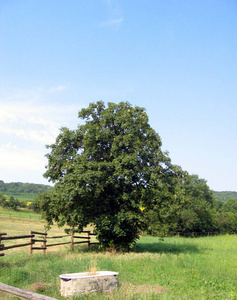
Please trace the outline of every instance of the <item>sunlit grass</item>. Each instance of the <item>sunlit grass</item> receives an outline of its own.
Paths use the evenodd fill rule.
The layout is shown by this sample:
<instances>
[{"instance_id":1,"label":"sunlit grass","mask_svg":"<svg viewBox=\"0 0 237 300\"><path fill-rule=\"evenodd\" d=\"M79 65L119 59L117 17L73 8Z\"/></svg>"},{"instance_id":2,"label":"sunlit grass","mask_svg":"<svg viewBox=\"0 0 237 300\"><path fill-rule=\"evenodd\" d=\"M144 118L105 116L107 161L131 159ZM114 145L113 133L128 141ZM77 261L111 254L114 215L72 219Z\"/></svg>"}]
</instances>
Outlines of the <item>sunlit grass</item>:
<instances>
[{"instance_id":1,"label":"sunlit grass","mask_svg":"<svg viewBox=\"0 0 237 300\"><path fill-rule=\"evenodd\" d=\"M38 194L34 193L21 193L20 195L16 194L12 194L8 193L6 195L8 199L12 196L16 199L17 199L21 201L32 201L30 202L34 201L34 200Z\"/></svg>"},{"instance_id":2,"label":"sunlit grass","mask_svg":"<svg viewBox=\"0 0 237 300\"><path fill-rule=\"evenodd\" d=\"M71 251L69 245L52 248L48 250L45 256L40 252L34 252L32 256L28 255L28 250L22 251L17 250L6 252L4 257L0 257L0 281L20 288L33 290L58 299L63 299L60 295L59 289L60 285L59 275L65 273L83 272L88 271L91 265L96 265L97 269L119 272L118 278L120 283L119 290L110 295L97 294L80 297L74 297L74 299L163 299L237 299L237 260L236 256L237 236L233 235L196 238L164 238L164 240L154 237L142 237L138 242L135 250L128 253L100 252L95 246L93 251L88 251L86 246L75 246L75 252ZM42 231L45 223L38 221L32 223L29 219L28 223L18 223L18 228L25 232L29 229ZM7 221L3 224L1 218L0 227L4 226L6 232L17 233L17 223L14 229L12 224L8 223L9 230L7 230ZM53 227L52 234L58 234L64 230Z\"/></svg>"},{"instance_id":3,"label":"sunlit grass","mask_svg":"<svg viewBox=\"0 0 237 300\"><path fill-rule=\"evenodd\" d=\"M2 208L0 205L0 217L11 218L21 218L36 219L40 220L41 218L41 214L35 213L33 211L26 208L15 211L11 209L7 208Z\"/></svg>"}]
</instances>

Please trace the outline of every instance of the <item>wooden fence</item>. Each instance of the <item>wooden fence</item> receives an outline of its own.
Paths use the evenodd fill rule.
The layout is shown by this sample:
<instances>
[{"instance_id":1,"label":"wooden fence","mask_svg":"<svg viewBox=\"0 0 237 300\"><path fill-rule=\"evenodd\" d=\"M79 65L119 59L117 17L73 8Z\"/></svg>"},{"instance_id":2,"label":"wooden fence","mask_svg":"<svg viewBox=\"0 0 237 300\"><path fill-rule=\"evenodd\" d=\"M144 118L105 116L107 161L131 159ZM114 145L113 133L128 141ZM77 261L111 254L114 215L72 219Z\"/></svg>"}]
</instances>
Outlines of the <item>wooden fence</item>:
<instances>
[{"instance_id":1,"label":"wooden fence","mask_svg":"<svg viewBox=\"0 0 237 300\"><path fill-rule=\"evenodd\" d=\"M58 299L54 298L46 296L36 293L28 291L18 288L11 286L5 284L0 282L0 291L1 291L12 294L18 296L22 298L34 300L56 300Z\"/></svg>"},{"instance_id":2,"label":"wooden fence","mask_svg":"<svg viewBox=\"0 0 237 300\"><path fill-rule=\"evenodd\" d=\"M89 250L91 244L100 244L97 242L91 242L91 236L96 235L88 231L84 231L80 232L85 235L80 237L79 233L72 231L71 235L52 236L48 236L48 234L46 231L42 232L30 231L28 235L11 236L7 236L7 233L0 233L0 256L4 256L6 254L1 251L3 251L14 248L21 247L30 246L30 255L36 250L42 250L44 254L45 254L48 247L56 246L60 245L71 244L72 251L74 249L74 245L79 244L87 244ZM1 242L12 240L18 240L18 239L22 240L23 239L29 239L28 243L23 243L10 245L6 245ZM57 239L67 238L71 239L68 241L63 241L55 243L49 243L50 240ZM79 239L83 239L82 241Z\"/></svg>"}]
</instances>

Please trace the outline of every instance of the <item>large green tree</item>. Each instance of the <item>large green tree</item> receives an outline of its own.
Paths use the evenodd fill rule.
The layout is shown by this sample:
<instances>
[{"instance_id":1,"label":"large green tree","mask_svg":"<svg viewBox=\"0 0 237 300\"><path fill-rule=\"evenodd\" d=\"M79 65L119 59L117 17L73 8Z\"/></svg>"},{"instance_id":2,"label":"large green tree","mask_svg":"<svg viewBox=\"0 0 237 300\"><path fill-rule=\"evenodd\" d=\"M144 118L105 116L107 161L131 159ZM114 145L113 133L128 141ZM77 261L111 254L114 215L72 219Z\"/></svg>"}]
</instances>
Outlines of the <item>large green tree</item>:
<instances>
[{"instance_id":1,"label":"large green tree","mask_svg":"<svg viewBox=\"0 0 237 300\"><path fill-rule=\"evenodd\" d=\"M144 109L139 107L132 107L128 102L114 103L108 103L107 107L101 100L96 103L91 103L88 108L79 111L79 117L84 121L83 125L79 125L75 131L63 127L54 144L48 146L51 152L47 156L48 160L47 171L43 175L55 184L55 190L41 195L39 201L43 214L49 225L56 221L60 227L66 225L71 229L81 230L90 223L94 224L95 232L99 240L104 247L108 247L112 245L116 247L130 248L139 236L139 230L144 229L145 224L144 211L152 207L155 200L164 186L164 175L170 167L170 160L167 154L161 151L161 140L159 136L149 125L147 115Z\"/></svg>"}]
</instances>

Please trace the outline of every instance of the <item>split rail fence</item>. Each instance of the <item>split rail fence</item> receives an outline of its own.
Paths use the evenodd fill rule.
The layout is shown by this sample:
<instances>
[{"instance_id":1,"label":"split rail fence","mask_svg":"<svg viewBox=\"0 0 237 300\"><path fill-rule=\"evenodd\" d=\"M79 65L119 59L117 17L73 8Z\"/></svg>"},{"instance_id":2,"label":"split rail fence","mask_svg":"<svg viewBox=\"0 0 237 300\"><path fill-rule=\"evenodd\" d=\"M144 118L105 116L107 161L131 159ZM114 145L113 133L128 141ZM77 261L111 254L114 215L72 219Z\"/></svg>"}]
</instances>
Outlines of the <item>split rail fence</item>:
<instances>
[{"instance_id":1,"label":"split rail fence","mask_svg":"<svg viewBox=\"0 0 237 300\"><path fill-rule=\"evenodd\" d=\"M12 294L18 296L22 298L33 300L58 300L55 298L49 297L44 295L28 291L18 288L11 286L5 284L0 282L0 291L1 291Z\"/></svg>"},{"instance_id":2,"label":"split rail fence","mask_svg":"<svg viewBox=\"0 0 237 300\"><path fill-rule=\"evenodd\" d=\"M72 231L71 235L65 234L67 235L53 236L48 236L47 231L41 232L34 231L30 231L28 235L11 236L7 236L7 233L0 233L0 256L4 256L5 254L3 251L14 248L21 247L29 246L30 250L29 251L31 255L35 250L42 250L44 254L45 254L48 247L62 245L70 244L73 251L76 244L87 244L88 250L92 244L99 244L99 242L91 242L91 237L96 235L88 231L84 231L80 232L85 235L83 237L79 233ZM6 240L7 241L17 240L21 240L28 239L28 242L17 244L5 245ZM66 241L61 241L56 243L50 242L56 239L62 239L65 238L71 239Z\"/></svg>"}]
</instances>

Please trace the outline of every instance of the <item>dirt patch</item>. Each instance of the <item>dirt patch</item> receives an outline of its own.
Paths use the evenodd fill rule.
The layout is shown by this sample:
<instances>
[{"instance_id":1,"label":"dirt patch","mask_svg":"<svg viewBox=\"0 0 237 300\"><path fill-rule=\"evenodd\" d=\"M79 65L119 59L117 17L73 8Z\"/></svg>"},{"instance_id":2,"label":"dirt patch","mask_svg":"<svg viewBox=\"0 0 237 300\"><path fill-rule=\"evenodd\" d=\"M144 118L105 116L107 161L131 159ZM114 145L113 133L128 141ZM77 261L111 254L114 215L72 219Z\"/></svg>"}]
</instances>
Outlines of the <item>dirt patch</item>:
<instances>
[{"instance_id":1,"label":"dirt patch","mask_svg":"<svg viewBox=\"0 0 237 300\"><path fill-rule=\"evenodd\" d=\"M166 290L165 288L157 284L153 285L149 285L146 284L142 285L141 285L137 287L137 293L146 293L150 292L154 294L161 294L165 292Z\"/></svg>"},{"instance_id":2,"label":"dirt patch","mask_svg":"<svg viewBox=\"0 0 237 300\"><path fill-rule=\"evenodd\" d=\"M128 291L129 293L134 294L145 294L149 293L156 294L161 294L167 292L167 288L161 286L157 284L151 285L147 284L139 285L135 285L127 283L122 283L121 285L122 289L124 289Z\"/></svg>"},{"instance_id":3,"label":"dirt patch","mask_svg":"<svg viewBox=\"0 0 237 300\"><path fill-rule=\"evenodd\" d=\"M52 285L41 283L42 282L38 282L33 284L28 288L28 291L35 292L35 293L42 292L40 293L47 291L45 290L51 286Z\"/></svg>"}]
</instances>

